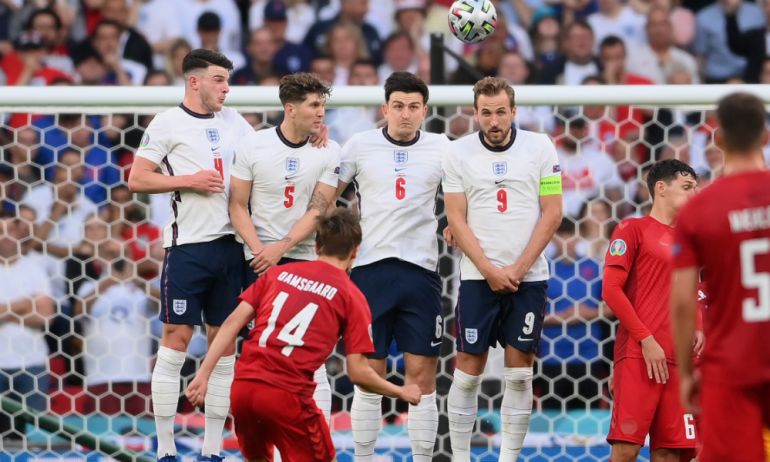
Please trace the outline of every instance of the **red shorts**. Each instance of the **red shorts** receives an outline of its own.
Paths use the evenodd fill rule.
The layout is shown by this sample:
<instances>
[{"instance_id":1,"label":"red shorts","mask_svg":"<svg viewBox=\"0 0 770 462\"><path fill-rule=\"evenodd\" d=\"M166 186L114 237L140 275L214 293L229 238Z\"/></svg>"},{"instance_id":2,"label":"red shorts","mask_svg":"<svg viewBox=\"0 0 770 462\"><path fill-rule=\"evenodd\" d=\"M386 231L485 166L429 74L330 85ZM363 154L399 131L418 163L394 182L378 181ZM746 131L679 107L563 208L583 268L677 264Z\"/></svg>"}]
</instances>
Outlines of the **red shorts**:
<instances>
[{"instance_id":1,"label":"red shorts","mask_svg":"<svg viewBox=\"0 0 770 462\"><path fill-rule=\"evenodd\" d=\"M231 391L231 409L234 419L235 431L241 452L246 459L264 459L269 462L273 461L273 447L277 447L284 462L328 462L334 459L336 454L327 422L311 397L302 397L294 393L259 382L244 380L234 380Z\"/></svg>"},{"instance_id":2,"label":"red shorts","mask_svg":"<svg viewBox=\"0 0 770 462\"><path fill-rule=\"evenodd\" d=\"M763 436L763 426L770 426L770 385L742 388L704 382L701 391L701 409L702 413L699 417L699 428L702 438L702 451L698 458L699 462L727 461L734 462L764 462L770 454L765 454Z\"/></svg>"},{"instance_id":3,"label":"red shorts","mask_svg":"<svg viewBox=\"0 0 770 462\"><path fill-rule=\"evenodd\" d=\"M607 439L610 443L617 441L643 445L648 434L650 435L650 445L652 450L661 448L680 449L696 448L695 422L691 413L686 415L680 401L678 373L675 366L668 365L669 379L666 384L659 384L648 378L644 359L626 358L616 363L614 370L614 397L610 430Z\"/></svg>"}]
</instances>

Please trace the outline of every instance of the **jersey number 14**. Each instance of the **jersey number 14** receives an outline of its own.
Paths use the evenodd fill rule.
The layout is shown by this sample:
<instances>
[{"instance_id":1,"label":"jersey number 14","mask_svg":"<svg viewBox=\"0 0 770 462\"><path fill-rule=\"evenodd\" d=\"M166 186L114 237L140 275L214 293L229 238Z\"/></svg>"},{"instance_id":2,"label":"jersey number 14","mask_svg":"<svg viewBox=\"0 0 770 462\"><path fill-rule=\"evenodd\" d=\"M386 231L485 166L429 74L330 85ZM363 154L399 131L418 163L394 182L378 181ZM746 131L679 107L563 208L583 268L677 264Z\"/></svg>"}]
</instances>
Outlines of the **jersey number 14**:
<instances>
[{"instance_id":1,"label":"jersey number 14","mask_svg":"<svg viewBox=\"0 0 770 462\"><path fill-rule=\"evenodd\" d=\"M290 356L295 347L302 347L304 344L303 338L318 309L318 305L314 303L309 303L288 321L284 325L276 337L276 339L286 343L280 352L285 356ZM260 347L265 347L269 338L275 329L277 320L290 294L282 291L275 297L271 314L269 318L267 326L260 336L258 343Z\"/></svg>"}]
</instances>

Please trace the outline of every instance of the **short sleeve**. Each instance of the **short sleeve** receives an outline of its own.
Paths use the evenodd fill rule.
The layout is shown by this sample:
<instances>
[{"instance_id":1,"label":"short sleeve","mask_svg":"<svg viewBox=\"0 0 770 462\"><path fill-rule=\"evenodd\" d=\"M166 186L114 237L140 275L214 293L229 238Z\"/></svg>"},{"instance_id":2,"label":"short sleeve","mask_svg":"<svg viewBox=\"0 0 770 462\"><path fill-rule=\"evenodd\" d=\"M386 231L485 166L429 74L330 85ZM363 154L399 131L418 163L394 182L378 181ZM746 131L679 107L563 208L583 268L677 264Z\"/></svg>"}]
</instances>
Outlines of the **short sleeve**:
<instances>
[{"instance_id":1,"label":"short sleeve","mask_svg":"<svg viewBox=\"0 0 770 462\"><path fill-rule=\"evenodd\" d=\"M461 170L460 161L458 155L456 154L457 142L452 142L450 144L448 154L443 157L442 162L443 175L442 184L443 191L446 193L461 193L465 192Z\"/></svg>"},{"instance_id":2,"label":"short sleeve","mask_svg":"<svg viewBox=\"0 0 770 462\"><path fill-rule=\"evenodd\" d=\"M363 294L351 283L349 286L349 295L344 302L348 305L345 308L346 318L342 335L346 354L365 354L374 352L371 329L371 314L369 306Z\"/></svg>"},{"instance_id":3,"label":"short sleeve","mask_svg":"<svg viewBox=\"0 0 770 462\"><path fill-rule=\"evenodd\" d=\"M239 296L239 300L248 303L254 310L256 312L259 306L261 298L265 292L269 281L272 277L274 271L267 270L269 271L260 277Z\"/></svg>"},{"instance_id":4,"label":"short sleeve","mask_svg":"<svg viewBox=\"0 0 770 462\"><path fill-rule=\"evenodd\" d=\"M242 115L237 114L236 118L238 127L237 128L238 134L238 138L241 139L247 136L251 133L255 131L254 129Z\"/></svg>"},{"instance_id":5,"label":"short sleeve","mask_svg":"<svg viewBox=\"0 0 770 462\"><path fill-rule=\"evenodd\" d=\"M321 183L334 187L336 189L338 185L340 174L340 147L335 143L330 142L330 145L328 149L330 156L318 181Z\"/></svg>"},{"instance_id":6,"label":"short sleeve","mask_svg":"<svg viewBox=\"0 0 770 462\"><path fill-rule=\"evenodd\" d=\"M544 178L557 175L561 175L561 169L556 149L552 141L546 135L542 135L545 139L543 143L543 147L540 170L540 178Z\"/></svg>"},{"instance_id":7,"label":"short sleeve","mask_svg":"<svg viewBox=\"0 0 770 462\"><path fill-rule=\"evenodd\" d=\"M251 167L251 154L252 150L250 147L249 137L238 144L235 149L233 159L233 166L231 170L231 176L241 180L249 181L253 181L253 175Z\"/></svg>"},{"instance_id":8,"label":"short sleeve","mask_svg":"<svg viewBox=\"0 0 770 462\"><path fill-rule=\"evenodd\" d=\"M691 203L685 205L678 215L674 233L674 242L672 247L673 261L674 268L685 268L701 266L698 260L695 245L695 230L692 224L700 222L692 216L692 208Z\"/></svg>"},{"instance_id":9,"label":"short sleeve","mask_svg":"<svg viewBox=\"0 0 770 462\"><path fill-rule=\"evenodd\" d=\"M626 271L630 271L635 259L637 253L639 241L637 227L633 225L634 221L624 221L618 225L612 235L611 240L605 258L605 267L612 266L617 266L622 268Z\"/></svg>"},{"instance_id":10,"label":"short sleeve","mask_svg":"<svg viewBox=\"0 0 770 462\"><path fill-rule=\"evenodd\" d=\"M150 123L145 131L141 140L140 145L136 152L136 156L148 159L159 166L169 152L169 138L171 131L166 129L164 124L162 115L157 115Z\"/></svg>"},{"instance_id":11,"label":"short sleeve","mask_svg":"<svg viewBox=\"0 0 770 462\"><path fill-rule=\"evenodd\" d=\"M358 137L354 136L343 145L341 152L340 167L339 180L345 183L350 183L355 177L357 173L356 156L355 157L356 149L356 144Z\"/></svg>"}]
</instances>

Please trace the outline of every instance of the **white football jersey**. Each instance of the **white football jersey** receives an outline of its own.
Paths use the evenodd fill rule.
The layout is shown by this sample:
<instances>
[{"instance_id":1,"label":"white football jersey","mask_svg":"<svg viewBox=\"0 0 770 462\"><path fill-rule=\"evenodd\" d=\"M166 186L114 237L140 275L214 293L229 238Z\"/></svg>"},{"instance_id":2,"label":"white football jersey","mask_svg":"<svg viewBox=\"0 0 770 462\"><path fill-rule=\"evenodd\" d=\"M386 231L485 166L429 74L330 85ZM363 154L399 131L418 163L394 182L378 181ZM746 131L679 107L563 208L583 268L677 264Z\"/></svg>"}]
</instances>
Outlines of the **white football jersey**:
<instances>
[{"instance_id":1,"label":"white football jersey","mask_svg":"<svg viewBox=\"0 0 770 462\"><path fill-rule=\"evenodd\" d=\"M482 141L480 132L470 134L451 143L450 154L445 158L443 187L444 193L465 193L467 200L467 222L477 239L485 255L494 265L501 267L513 264L524 250L541 215L540 203L541 179L553 176L560 176L560 167L555 147L547 135L514 129L510 145L498 147L490 146ZM525 276L524 281L543 281L549 278L548 264L542 253ZM461 260L461 280L485 279L469 258L463 256Z\"/></svg>"},{"instance_id":2,"label":"white football jersey","mask_svg":"<svg viewBox=\"0 0 770 462\"><path fill-rule=\"evenodd\" d=\"M354 181L360 198L361 223L363 238L354 266L362 266L388 258L397 258L417 265L432 271L436 270L438 255L437 230L438 223L435 214L436 195L442 178L442 160L449 148L449 140L443 135L419 131L413 141L401 143L388 136L386 128L370 130L356 134L343 146L340 176L340 180L347 183Z\"/></svg>"},{"instance_id":3,"label":"white football jersey","mask_svg":"<svg viewBox=\"0 0 770 462\"><path fill-rule=\"evenodd\" d=\"M86 385L94 385L113 382L148 382L151 378L150 358L152 354L152 340L149 328L150 322L149 299L144 290L129 282L112 285L93 304L84 329L85 336L85 359ZM82 285L78 293L84 298L95 290L96 283L90 282Z\"/></svg>"},{"instance_id":4,"label":"white football jersey","mask_svg":"<svg viewBox=\"0 0 770 462\"><path fill-rule=\"evenodd\" d=\"M284 238L293 226L306 212L315 186L319 182L337 188L340 160L340 145L330 140L326 148L314 148L307 141L300 144L292 143L283 136L279 127L252 132L236 149L235 161L232 171L233 177L252 182L250 202L251 216L260 241L265 244L277 242ZM314 234L288 251L284 257L307 260L315 259ZM244 251L247 259L253 258L251 250L244 244Z\"/></svg>"},{"instance_id":5,"label":"white football jersey","mask_svg":"<svg viewBox=\"0 0 770 462\"><path fill-rule=\"evenodd\" d=\"M197 114L181 105L157 114L147 128L136 155L146 158L159 165L165 175L192 175L201 170L216 170L222 175L225 185L225 193L211 194L201 194L188 189L170 193L172 214L163 232L163 247L211 241L225 235L234 233L228 214L228 199L230 172L235 144L254 130L235 109L225 108L212 115Z\"/></svg>"}]
</instances>

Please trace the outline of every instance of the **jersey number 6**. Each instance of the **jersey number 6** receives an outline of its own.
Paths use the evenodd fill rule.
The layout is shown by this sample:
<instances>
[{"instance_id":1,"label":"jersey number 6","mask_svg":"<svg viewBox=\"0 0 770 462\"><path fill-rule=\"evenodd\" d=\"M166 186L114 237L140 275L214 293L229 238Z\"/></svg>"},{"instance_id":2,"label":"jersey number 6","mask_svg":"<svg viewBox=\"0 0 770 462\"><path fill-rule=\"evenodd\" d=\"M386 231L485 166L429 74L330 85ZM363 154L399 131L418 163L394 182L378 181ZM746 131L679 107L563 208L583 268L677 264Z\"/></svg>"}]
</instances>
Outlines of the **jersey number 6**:
<instances>
[{"instance_id":1,"label":"jersey number 6","mask_svg":"<svg viewBox=\"0 0 770 462\"><path fill-rule=\"evenodd\" d=\"M395 183L395 195L396 199L401 200L405 199L406 193L405 185L407 180L403 177L397 177Z\"/></svg>"}]
</instances>

